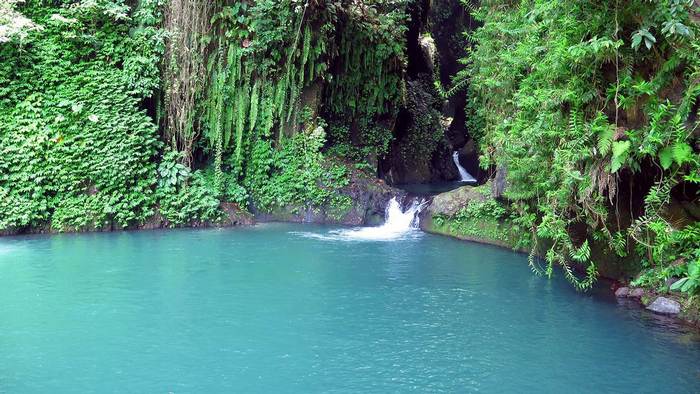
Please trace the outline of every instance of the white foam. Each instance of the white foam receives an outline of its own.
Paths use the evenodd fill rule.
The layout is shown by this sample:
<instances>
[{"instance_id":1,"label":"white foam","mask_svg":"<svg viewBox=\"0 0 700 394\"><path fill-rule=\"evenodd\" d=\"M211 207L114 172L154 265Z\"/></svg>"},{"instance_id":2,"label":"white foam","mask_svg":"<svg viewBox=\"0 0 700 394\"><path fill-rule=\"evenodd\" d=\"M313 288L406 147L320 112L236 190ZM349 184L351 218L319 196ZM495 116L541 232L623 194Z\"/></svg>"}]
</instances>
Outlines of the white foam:
<instances>
[{"instance_id":1,"label":"white foam","mask_svg":"<svg viewBox=\"0 0 700 394\"><path fill-rule=\"evenodd\" d=\"M419 222L418 214L426 205L425 201L420 201L414 200L408 208L404 211L396 198L392 198L389 203L386 209L386 219L384 224L380 226L370 227L361 227L349 229L332 230L325 234L321 234L308 232L299 232L293 233L302 237L330 241L392 241L401 239L414 238L418 237L422 234L418 228Z\"/></svg>"}]
</instances>

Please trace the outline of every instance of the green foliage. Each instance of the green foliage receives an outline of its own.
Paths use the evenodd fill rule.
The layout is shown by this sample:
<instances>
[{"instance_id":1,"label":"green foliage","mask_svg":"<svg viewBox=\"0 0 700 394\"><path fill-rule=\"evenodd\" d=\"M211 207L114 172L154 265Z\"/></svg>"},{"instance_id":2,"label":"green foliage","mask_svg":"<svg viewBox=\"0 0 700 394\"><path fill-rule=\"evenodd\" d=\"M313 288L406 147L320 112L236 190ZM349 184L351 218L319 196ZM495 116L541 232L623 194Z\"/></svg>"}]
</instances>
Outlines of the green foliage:
<instances>
[{"instance_id":1,"label":"green foliage","mask_svg":"<svg viewBox=\"0 0 700 394\"><path fill-rule=\"evenodd\" d=\"M214 37L217 47L208 58L209 86L201 109L203 133L209 151L214 153L214 168L225 187L224 195L242 205L247 203L248 193L246 188L257 188L251 195L260 205L268 205L272 200L290 202L278 193L281 185L268 189L260 188L269 179L278 179L269 172L275 171L269 160L280 155L276 147L286 148L289 136L293 138L309 119L298 119L299 97L302 90L313 82L326 69L325 62L321 57L325 52L326 38L323 31L312 31L310 24L324 19L319 10L309 10L308 3L302 6L292 1L260 1L251 6L238 2L215 9L212 30L224 32Z\"/></svg>"},{"instance_id":2,"label":"green foliage","mask_svg":"<svg viewBox=\"0 0 700 394\"><path fill-rule=\"evenodd\" d=\"M337 50L340 55L335 62L336 69L328 87L326 105L330 111L336 114L359 115L368 118L379 115L395 112L401 97L403 85L401 72L405 66L405 42L404 35L407 28L407 16L404 2L396 1L386 1L387 5L369 8L367 13L363 15L351 9L344 16L345 22L337 33L340 42Z\"/></svg>"},{"instance_id":3,"label":"green foliage","mask_svg":"<svg viewBox=\"0 0 700 394\"><path fill-rule=\"evenodd\" d=\"M154 161L159 144L155 125L138 104L158 83L157 66L153 64L135 75L133 64L158 55L159 37L144 23L144 13L133 15L133 22L143 23L141 30L130 35L123 2L82 2L70 7L44 6L32 0L21 10L44 29L28 35L19 46L11 42L0 46L0 125L0 229L17 229L49 223L58 230L99 228L112 225L119 227L142 222L151 215L155 202L156 167Z\"/></svg>"},{"instance_id":4,"label":"green foliage","mask_svg":"<svg viewBox=\"0 0 700 394\"><path fill-rule=\"evenodd\" d=\"M386 126L374 119L394 111L401 96L405 0L370 1L367 8L340 2L281 1L105 0L51 1L4 2L0 8L0 98L0 230L50 225L59 230L136 226L158 212L172 225L218 220L221 199L246 207L251 202L266 209L280 206L348 208L350 201L337 192L348 183L348 156L339 164L328 159L324 151L337 141L325 140L325 123L318 114L338 104L344 107L331 117L346 120L358 113L362 143L337 140L338 146L348 142L354 159L364 162L387 151L392 135ZM352 108L344 102L350 95L364 97ZM353 60L346 69L338 68L346 58ZM361 42L365 50L351 44Z\"/></svg>"},{"instance_id":5,"label":"green foliage","mask_svg":"<svg viewBox=\"0 0 700 394\"><path fill-rule=\"evenodd\" d=\"M612 250L623 256L628 249L666 261L674 246L669 234L675 231L660 215L671 189L683 181L692 182L699 173L700 161L697 150L697 123L690 124L697 99L700 55L696 38L699 28L690 17L692 2L678 0L611 2L522 0L513 2L483 1L474 14L484 25L470 36L477 44L466 60L468 67L459 77L470 81L470 111L482 151L482 165L508 168L507 197L520 206L530 206L537 219L531 222L534 235L552 245L546 256L547 265L542 271L533 264L535 271L552 275L554 265L560 265L568 279L579 288L589 288L596 276L595 262L590 260L589 239L592 235L607 240ZM627 224L619 218L618 190L631 187L619 183L637 177L658 184L648 193L644 215ZM569 229L580 222L588 228L587 238L574 243ZM587 267L587 275L581 279L570 268L571 261ZM627 237L634 241L635 245L627 245Z\"/></svg>"},{"instance_id":6,"label":"green foliage","mask_svg":"<svg viewBox=\"0 0 700 394\"><path fill-rule=\"evenodd\" d=\"M428 80L415 80L408 83L405 105L408 113L412 114L406 142L402 144L402 149L401 154L406 162L428 162L431 158L434 151L444 136L444 127L441 122L441 115L440 110L441 102L437 98L440 96L430 93L434 88Z\"/></svg>"},{"instance_id":7,"label":"green foliage","mask_svg":"<svg viewBox=\"0 0 700 394\"><path fill-rule=\"evenodd\" d=\"M334 156L355 162L362 167L372 167L371 161L383 156L389 151L389 146L393 138L391 130L379 124L369 121L364 117L357 122L358 133L355 144L353 143L349 127L343 122L333 122L329 127L329 140L332 145L327 151L327 155Z\"/></svg>"},{"instance_id":8,"label":"green foliage","mask_svg":"<svg viewBox=\"0 0 700 394\"><path fill-rule=\"evenodd\" d=\"M158 186L162 188L175 188L182 184L184 184L191 175L190 169L179 162L181 154L174 152L167 152L158 167L158 176L159 174Z\"/></svg>"},{"instance_id":9,"label":"green foliage","mask_svg":"<svg viewBox=\"0 0 700 394\"><path fill-rule=\"evenodd\" d=\"M661 220L656 220L648 225L652 235L643 241L648 244L643 250L648 253L643 260L645 271L634 281L632 285L651 287L662 291L667 290L666 282L672 278L687 277L690 278L670 290L679 290L693 294L698 292L698 288L694 286L694 281L697 277L696 267L700 264L700 223L694 223L674 232L668 224ZM689 283L684 291L681 285L685 283Z\"/></svg>"},{"instance_id":10,"label":"green foliage","mask_svg":"<svg viewBox=\"0 0 700 394\"><path fill-rule=\"evenodd\" d=\"M216 188L212 172L195 171L187 181L176 186L168 185L158 188L156 194L158 201L159 212L170 226L175 226L187 224L194 222L215 222L221 218L219 192Z\"/></svg>"},{"instance_id":11,"label":"green foliage","mask_svg":"<svg viewBox=\"0 0 700 394\"><path fill-rule=\"evenodd\" d=\"M525 215L517 216L510 213L510 209L501 202L491 199L483 201L473 200L469 202L453 216L438 215L433 218L433 222L439 231L444 231L453 235L483 240L490 242L496 241L517 249L526 248L531 245L527 227L522 227L522 221Z\"/></svg>"},{"instance_id":12,"label":"green foliage","mask_svg":"<svg viewBox=\"0 0 700 394\"><path fill-rule=\"evenodd\" d=\"M337 185L347 182L337 166L327 165L322 151L327 141L318 146L312 132L321 122L316 121L319 112L324 111L343 121L358 114L361 142L353 141L345 134L329 142L338 145L337 154L347 143L349 158L359 160L386 153L391 137L390 131L376 123L373 118L394 111L400 97L403 62L403 2L381 1L362 12L341 2L316 3L286 0L282 1L258 1L253 4L234 2L213 4L211 23L206 41L211 42L206 60L207 78L203 99L194 111L194 134L201 133L202 137L198 145L209 158L224 196L242 204L250 197L255 205L267 210L274 206L330 204ZM298 157L306 157L309 163L299 163ZM320 82L329 81L321 91ZM359 96L363 101L355 103Z\"/></svg>"},{"instance_id":13,"label":"green foliage","mask_svg":"<svg viewBox=\"0 0 700 394\"><path fill-rule=\"evenodd\" d=\"M337 190L347 185L348 181L345 166L330 163L326 161L321 151L325 141L325 132L322 125L308 127L306 131L293 136L281 150L271 152L270 157L266 151L259 159L266 168L259 172L257 177L251 175L249 190L252 190L259 209L270 210L275 207L299 207L346 206L348 202L345 198L337 194ZM259 150L267 150L263 144Z\"/></svg>"},{"instance_id":14,"label":"green foliage","mask_svg":"<svg viewBox=\"0 0 700 394\"><path fill-rule=\"evenodd\" d=\"M700 261L694 261L689 263L687 267L687 276L679 280L672 285L670 289L673 290L678 290L685 293L694 294L700 294Z\"/></svg>"}]
</instances>

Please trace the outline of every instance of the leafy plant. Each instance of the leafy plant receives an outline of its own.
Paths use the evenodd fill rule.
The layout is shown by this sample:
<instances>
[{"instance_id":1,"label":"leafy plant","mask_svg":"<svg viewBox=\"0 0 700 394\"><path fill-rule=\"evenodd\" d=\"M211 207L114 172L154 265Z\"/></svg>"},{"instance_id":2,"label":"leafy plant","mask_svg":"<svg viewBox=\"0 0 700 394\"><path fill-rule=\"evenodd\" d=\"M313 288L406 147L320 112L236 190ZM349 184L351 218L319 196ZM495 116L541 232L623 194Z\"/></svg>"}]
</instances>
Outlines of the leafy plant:
<instances>
[{"instance_id":1,"label":"leafy plant","mask_svg":"<svg viewBox=\"0 0 700 394\"><path fill-rule=\"evenodd\" d=\"M677 290L681 291L685 293L694 294L700 293L700 261L694 261L689 263L687 267L687 276L679 280L672 285L670 289L673 290Z\"/></svg>"},{"instance_id":2,"label":"leafy plant","mask_svg":"<svg viewBox=\"0 0 700 394\"><path fill-rule=\"evenodd\" d=\"M697 86L700 58L695 38L700 28L690 17L693 5L683 0L612 2L584 2L569 0L537 1L483 1L472 12L484 25L469 36L476 45L464 61L469 66L455 80L469 80L471 125L479 139L482 167L507 169L508 186L505 196L528 213L531 232L551 246L546 254L546 266L541 270L532 258L533 271L552 275L554 265L560 265L568 279L579 288L587 288L594 282L597 271L588 251L592 238L609 245L614 254L624 255L633 250L651 265L666 265L674 254L682 254L693 248L676 241L677 229L663 217L664 207L670 201L671 189L696 179L700 165L697 149L697 114L692 114L698 95ZM646 199L644 210L622 201L620 190L634 194L626 199ZM574 262L587 268L585 276L576 275L570 265ZM675 90L683 92L680 97L668 93ZM632 185L648 185L639 190Z\"/></svg>"},{"instance_id":3,"label":"leafy plant","mask_svg":"<svg viewBox=\"0 0 700 394\"><path fill-rule=\"evenodd\" d=\"M189 168L180 163L181 154L178 152L174 152L170 151L164 155L162 160L158 167L159 178L158 183L159 187L164 188L174 188L183 183L190 177L191 173Z\"/></svg>"}]
</instances>

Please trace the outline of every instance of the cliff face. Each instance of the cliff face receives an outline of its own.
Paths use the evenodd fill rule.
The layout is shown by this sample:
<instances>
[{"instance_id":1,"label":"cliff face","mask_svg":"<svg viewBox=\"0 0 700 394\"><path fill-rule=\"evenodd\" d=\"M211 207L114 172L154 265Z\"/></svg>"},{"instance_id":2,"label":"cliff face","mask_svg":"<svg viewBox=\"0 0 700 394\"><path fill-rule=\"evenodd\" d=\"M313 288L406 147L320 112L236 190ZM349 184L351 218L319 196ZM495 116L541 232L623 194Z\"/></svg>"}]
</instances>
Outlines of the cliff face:
<instances>
[{"instance_id":1,"label":"cliff face","mask_svg":"<svg viewBox=\"0 0 700 394\"><path fill-rule=\"evenodd\" d=\"M487 175L479 168L477 151L472 137L467 129L466 106L466 90L464 86L453 87L453 79L465 66L458 61L464 57L470 45L464 34L476 28L477 24L472 18L459 0L417 1L411 8L406 40L407 66L405 76L407 94L398 114L393 133L395 138L387 156L380 164L380 175L392 183L426 183L458 179L459 175L452 160L452 152L460 151L460 160L467 171L481 181L485 181Z\"/></svg>"}]
</instances>

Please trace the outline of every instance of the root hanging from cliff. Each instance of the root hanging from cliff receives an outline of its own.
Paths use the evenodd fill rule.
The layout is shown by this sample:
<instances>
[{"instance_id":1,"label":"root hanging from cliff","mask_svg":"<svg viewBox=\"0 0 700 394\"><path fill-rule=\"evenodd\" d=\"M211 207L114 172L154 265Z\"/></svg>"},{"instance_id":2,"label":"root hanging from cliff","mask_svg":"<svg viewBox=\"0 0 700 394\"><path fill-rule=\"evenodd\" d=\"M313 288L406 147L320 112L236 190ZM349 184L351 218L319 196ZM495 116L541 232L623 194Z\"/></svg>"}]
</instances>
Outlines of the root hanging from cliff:
<instances>
[{"instance_id":1,"label":"root hanging from cliff","mask_svg":"<svg viewBox=\"0 0 700 394\"><path fill-rule=\"evenodd\" d=\"M215 9L214 0L172 0L165 11L164 26L168 34L164 62L163 78L166 92L164 103L165 111L164 122L165 138L174 150L182 152L182 163L190 167L192 160L192 151L199 134L199 130L196 123L195 106L206 85L206 66L205 62L207 50L206 40L202 39L212 30L210 21Z\"/></svg>"}]
</instances>

